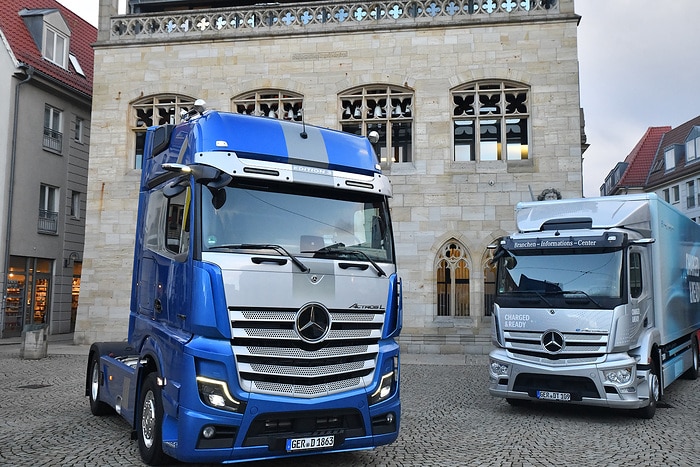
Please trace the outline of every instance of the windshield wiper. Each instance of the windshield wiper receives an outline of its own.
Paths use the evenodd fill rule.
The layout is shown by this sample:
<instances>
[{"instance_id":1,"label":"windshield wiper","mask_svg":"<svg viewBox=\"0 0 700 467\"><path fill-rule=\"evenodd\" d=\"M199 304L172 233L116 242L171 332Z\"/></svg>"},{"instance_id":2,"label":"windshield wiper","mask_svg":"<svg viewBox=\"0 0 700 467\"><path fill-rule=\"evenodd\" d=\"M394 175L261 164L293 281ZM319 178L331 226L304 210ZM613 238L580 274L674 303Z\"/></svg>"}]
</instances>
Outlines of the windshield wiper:
<instances>
[{"instance_id":1,"label":"windshield wiper","mask_svg":"<svg viewBox=\"0 0 700 467\"><path fill-rule=\"evenodd\" d=\"M384 270L371 258L364 252L358 249L346 248L343 243L336 243L316 250L308 251L302 251L302 253L314 253L314 255L333 254L341 254L345 253L360 256L373 266L379 276L387 276Z\"/></svg>"},{"instance_id":2,"label":"windshield wiper","mask_svg":"<svg viewBox=\"0 0 700 467\"><path fill-rule=\"evenodd\" d=\"M509 294L522 295L535 295L549 306L551 307L553 306L541 292L534 290L514 290L512 291L506 292L505 295Z\"/></svg>"},{"instance_id":3,"label":"windshield wiper","mask_svg":"<svg viewBox=\"0 0 700 467\"><path fill-rule=\"evenodd\" d=\"M568 294L573 295L579 295L577 294L583 295L591 302L595 304L597 306L602 309L604 307L586 292L582 290L565 290L561 291L552 292L553 294L562 295Z\"/></svg>"},{"instance_id":4,"label":"windshield wiper","mask_svg":"<svg viewBox=\"0 0 700 467\"><path fill-rule=\"evenodd\" d=\"M287 257L303 272L308 272L309 268L298 259L281 246L274 244L252 244L226 244L211 246L210 245L209 250L222 249L258 250L271 250L275 251L281 255Z\"/></svg>"}]
</instances>

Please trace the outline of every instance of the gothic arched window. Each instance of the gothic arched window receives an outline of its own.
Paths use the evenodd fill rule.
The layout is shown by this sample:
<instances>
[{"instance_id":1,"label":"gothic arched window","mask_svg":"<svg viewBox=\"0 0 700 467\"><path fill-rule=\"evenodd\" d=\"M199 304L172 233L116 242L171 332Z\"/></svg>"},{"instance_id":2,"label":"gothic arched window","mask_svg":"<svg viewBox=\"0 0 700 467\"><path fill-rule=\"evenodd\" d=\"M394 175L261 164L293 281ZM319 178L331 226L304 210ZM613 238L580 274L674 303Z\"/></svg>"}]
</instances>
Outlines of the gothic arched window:
<instances>
[{"instance_id":1,"label":"gothic arched window","mask_svg":"<svg viewBox=\"0 0 700 467\"><path fill-rule=\"evenodd\" d=\"M340 119L341 129L346 132L367 136L373 131L377 132L379 140L374 146L381 163L387 165L412 161L413 110L413 91L402 87L386 85L375 85L360 87L345 91L339 95L340 105Z\"/></svg>"},{"instance_id":2,"label":"gothic arched window","mask_svg":"<svg viewBox=\"0 0 700 467\"><path fill-rule=\"evenodd\" d=\"M466 256L466 250L457 240L451 240L442 247L437 259L436 275L437 295L437 316L453 316L460 317L469 316L469 264Z\"/></svg>"},{"instance_id":3,"label":"gothic arched window","mask_svg":"<svg viewBox=\"0 0 700 467\"><path fill-rule=\"evenodd\" d=\"M529 158L529 88L523 84L500 81L482 81L459 86L451 91L454 154L454 161L491 161L524 160Z\"/></svg>"},{"instance_id":4,"label":"gothic arched window","mask_svg":"<svg viewBox=\"0 0 700 467\"><path fill-rule=\"evenodd\" d=\"M195 99L184 95L168 94L159 94L161 95L150 96L136 101L131 104L130 119L130 126L135 135L134 168L141 169L143 165L143 155L146 131L148 127L156 125L171 124L179 123L181 110L188 111L194 103Z\"/></svg>"},{"instance_id":5,"label":"gothic arched window","mask_svg":"<svg viewBox=\"0 0 700 467\"><path fill-rule=\"evenodd\" d=\"M232 99L232 110L237 113L242 114L262 116L292 121L302 122L303 99L303 95L291 91L272 89L261 89L240 95Z\"/></svg>"}]
</instances>

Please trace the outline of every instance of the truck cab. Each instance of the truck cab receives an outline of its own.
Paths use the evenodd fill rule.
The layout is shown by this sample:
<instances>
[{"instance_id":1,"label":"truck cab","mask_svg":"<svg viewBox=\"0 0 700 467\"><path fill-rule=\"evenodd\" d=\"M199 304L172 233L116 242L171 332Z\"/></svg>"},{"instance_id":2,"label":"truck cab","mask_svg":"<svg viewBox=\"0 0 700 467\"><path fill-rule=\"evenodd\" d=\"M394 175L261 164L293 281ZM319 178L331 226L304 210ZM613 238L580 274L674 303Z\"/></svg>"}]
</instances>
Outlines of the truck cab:
<instances>
[{"instance_id":1,"label":"truck cab","mask_svg":"<svg viewBox=\"0 0 700 467\"><path fill-rule=\"evenodd\" d=\"M132 425L143 461L154 466L172 458L184 461L217 462L271 458L372 448L396 440L400 420L398 336L402 322L401 284L397 271L388 201L392 186L379 170L371 143L365 138L303 124L213 111L194 112L180 125L149 128L139 201L127 343L93 343L89 357L86 390L94 414L116 410Z\"/></svg>"}]
</instances>

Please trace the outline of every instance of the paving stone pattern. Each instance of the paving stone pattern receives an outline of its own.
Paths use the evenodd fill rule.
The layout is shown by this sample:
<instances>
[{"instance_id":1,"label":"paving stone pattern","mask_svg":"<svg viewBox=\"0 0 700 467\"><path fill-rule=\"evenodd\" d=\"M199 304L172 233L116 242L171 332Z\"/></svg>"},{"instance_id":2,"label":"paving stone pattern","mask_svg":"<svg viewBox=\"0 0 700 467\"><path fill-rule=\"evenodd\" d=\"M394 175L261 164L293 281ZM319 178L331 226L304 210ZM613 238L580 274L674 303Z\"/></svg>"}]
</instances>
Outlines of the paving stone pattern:
<instances>
[{"instance_id":1,"label":"paving stone pattern","mask_svg":"<svg viewBox=\"0 0 700 467\"><path fill-rule=\"evenodd\" d=\"M652 420L637 419L624 412L561 405L533 404L527 407L512 408L505 401L490 397L487 391L486 356L467 356L458 364L447 365L415 358L402 366L403 416L400 437L394 444L369 451L324 455L246 464L254 467L339 466L571 466L575 465L616 466L697 466L700 458L700 381L677 381L667 391L663 403ZM129 426L118 416L94 417L90 413L84 387L86 357L82 355L61 355L53 353L41 360L21 360L16 352L0 351L0 466L124 466L141 465L135 441L129 439Z\"/></svg>"}]
</instances>

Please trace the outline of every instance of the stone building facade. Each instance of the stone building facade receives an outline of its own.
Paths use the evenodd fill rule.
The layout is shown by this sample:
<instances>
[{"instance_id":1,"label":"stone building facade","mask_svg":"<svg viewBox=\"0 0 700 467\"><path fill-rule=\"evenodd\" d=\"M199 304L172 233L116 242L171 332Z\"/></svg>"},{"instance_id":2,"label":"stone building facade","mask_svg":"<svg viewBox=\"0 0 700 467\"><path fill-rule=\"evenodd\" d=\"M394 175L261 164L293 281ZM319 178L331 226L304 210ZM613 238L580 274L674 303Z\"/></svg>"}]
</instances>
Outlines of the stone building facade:
<instances>
[{"instance_id":1,"label":"stone building facade","mask_svg":"<svg viewBox=\"0 0 700 467\"><path fill-rule=\"evenodd\" d=\"M401 345L411 352L486 352L490 346L489 289L494 281L488 264L488 246L514 228L514 205L552 188L563 197L582 196L582 139L577 56L577 22L573 0L543 1L488 0L355 2L334 1L252 5L248 2L228 2L239 6L191 11L152 11L132 7L130 14L119 14L116 0L101 0L99 34L96 44L86 246L76 342L125 338L127 330L134 231L139 177L139 147L145 125L176 119L178 108L187 108L195 98L204 99L211 108L298 120L313 124L365 134L375 128L382 134L376 149L394 188L392 207L398 262L404 286L404 328Z\"/></svg>"}]
</instances>

